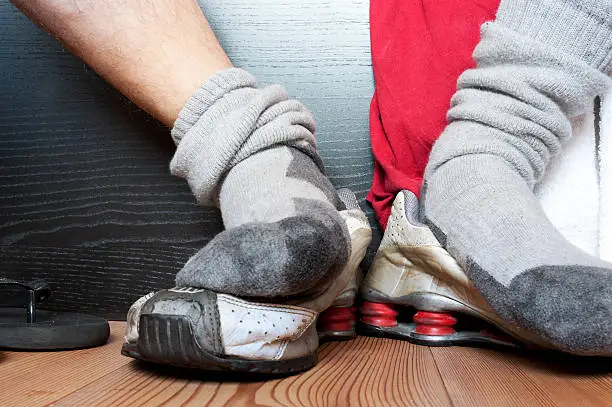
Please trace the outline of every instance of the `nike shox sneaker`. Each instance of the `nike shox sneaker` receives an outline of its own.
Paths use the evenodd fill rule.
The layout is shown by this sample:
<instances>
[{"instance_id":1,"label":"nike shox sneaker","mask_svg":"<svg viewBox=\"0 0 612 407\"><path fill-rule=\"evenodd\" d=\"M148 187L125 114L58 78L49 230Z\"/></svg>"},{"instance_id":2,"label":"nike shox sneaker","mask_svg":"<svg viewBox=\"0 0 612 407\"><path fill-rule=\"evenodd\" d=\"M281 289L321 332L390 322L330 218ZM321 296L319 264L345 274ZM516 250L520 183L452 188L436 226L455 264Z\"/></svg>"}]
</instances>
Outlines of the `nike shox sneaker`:
<instances>
[{"instance_id":1,"label":"nike shox sneaker","mask_svg":"<svg viewBox=\"0 0 612 407\"><path fill-rule=\"evenodd\" d=\"M369 271L359 290L364 300L360 308L359 333L370 336L404 339L417 344L432 346L467 345L498 345L516 348L554 348L543 339L501 319L471 283L466 274L453 258L440 244L426 225L419 222L418 217L419 204L415 195L408 191L402 191L396 197L383 239Z\"/></svg>"},{"instance_id":2,"label":"nike shox sneaker","mask_svg":"<svg viewBox=\"0 0 612 407\"><path fill-rule=\"evenodd\" d=\"M365 214L359 207L354 195L349 190L339 190L339 194L347 209L340 212L347 225L351 238L351 252L348 262L334 280L315 295L281 303L260 302L198 288L177 287L149 294L136 301L129 310L122 354L145 361L217 371L250 372L269 374L288 374L307 370L317 363L316 351L322 339L349 339L355 336L356 309L354 305L361 277L359 265L365 255L372 233Z\"/></svg>"}]
</instances>

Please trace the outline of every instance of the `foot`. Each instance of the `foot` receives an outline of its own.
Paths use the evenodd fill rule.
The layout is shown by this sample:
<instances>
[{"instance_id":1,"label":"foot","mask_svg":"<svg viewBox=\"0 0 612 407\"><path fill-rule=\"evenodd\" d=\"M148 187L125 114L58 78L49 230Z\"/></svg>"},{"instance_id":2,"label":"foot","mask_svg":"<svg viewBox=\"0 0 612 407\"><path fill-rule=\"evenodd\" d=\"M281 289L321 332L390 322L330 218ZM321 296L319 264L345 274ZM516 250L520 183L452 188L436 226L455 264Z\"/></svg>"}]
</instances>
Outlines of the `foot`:
<instances>
[{"instance_id":1,"label":"foot","mask_svg":"<svg viewBox=\"0 0 612 407\"><path fill-rule=\"evenodd\" d=\"M415 195L409 191L401 191L395 198L382 242L360 289L364 301L361 307L360 332L366 335L397 338L429 346L479 346L483 345L556 349L555 345L541 337L499 316L489 305L456 261L442 246L428 227L419 221L419 203Z\"/></svg>"},{"instance_id":2,"label":"foot","mask_svg":"<svg viewBox=\"0 0 612 407\"><path fill-rule=\"evenodd\" d=\"M612 354L612 266L589 255L569 243L548 220L535 197L522 178L501 159L493 156L472 155L456 158L440 166L427 177L422 205L424 220L444 247L457 261L496 312L508 321L536 333L562 350L584 354Z\"/></svg>"},{"instance_id":3,"label":"foot","mask_svg":"<svg viewBox=\"0 0 612 407\"><path fill-rule=\"evenodd\" d=\"M223 183L220 194L220 206L227 230L218 235L187 262L175 279L178 286L198 287L239 296L252 297L279 297L303 295L322 290L335 278L348 259L350 252L350 238L345 224L337 210L345 207L331 184L309 157L297 150L287 147L278 147L255 154L237 165L229 173Z\"/></svg>"},{"instance_id":4,"label":"foot","mask_svg":"<svg viewBox=\"0 0 612 407\"><path fill-rule=\"evenodd\" d=\"M341 211L340 215L351 235L351 255L346 264L325 290L314 295L303 297L293 302L257 302L204 289L180 287L149 294L136 301L129 310L125 340L122 351L123 355L159 363L193 367L206 370L224 370L236 372L279 373L294 373L308 369L316 363L316 350L322 338L347 339L354 336L355 311L353 307L360 275L359 265L365 254L372 235L364 213L358 207Z\"/></svg>"},{"instance_id":5,"label":"foot","mask_svg":"<svg viewBox=\"0 0 612 407\"><path fill-rule=\"evenodd\" d=\"M583 8L568 7L565 3L550 2L534 5L529 1L502 1L495 21L481 26L481 39L473 54L477 67L461 74L447 116L449 124L433 147L425 173L421 202L421 218L430 228L442 245L457 261L494 310L506 320L537 334L561 349L580 354L612 354L612 265L590 256L569 243L548 220L532 191L545 172L551 156L560 152L564 141L571 137L570 117L582 114L592 99L610 85L610 78L606 75L610 52L610 26L604 23L611 9L596 4ZM580 27L582 35L576 37L568 27ZM555 14L554 19L540 17Z\"/></svg>"},{"instance_id":6,"label":"foot","mask_svg":"<svg viewBox=\"0 0 612 407\"><path fill-rule=\"evenodd\" d=\"M345 207L324 172L322 162L316 150L314 135L314 121L310 112L298 101L289 99L281 87L275 86L259 89L251 75L239 68L220 72L205 83L186 104L171 133L178 146L171 165L172 173L187 179L200 204L218 203L226 230L213 239L208 245L190 259L177 276L177 285L202 288L240 296L271 298L304 295L323 290L337 275L350 256L350 235L338 212Z\"/></svg>"}]
</instances>

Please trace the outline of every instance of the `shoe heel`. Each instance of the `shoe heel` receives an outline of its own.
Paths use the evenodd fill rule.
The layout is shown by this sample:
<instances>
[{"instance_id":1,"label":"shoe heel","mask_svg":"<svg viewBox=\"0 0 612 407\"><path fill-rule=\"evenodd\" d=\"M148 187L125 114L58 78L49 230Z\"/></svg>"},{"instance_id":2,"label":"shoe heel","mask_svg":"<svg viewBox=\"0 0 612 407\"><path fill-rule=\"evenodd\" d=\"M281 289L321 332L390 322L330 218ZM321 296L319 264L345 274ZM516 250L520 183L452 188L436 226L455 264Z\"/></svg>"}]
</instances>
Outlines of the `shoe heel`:
<instances>
[{"instance_id":1,"label":"shoe heel","mask_svg":"<svg viewBox=\"0 0 612 407\"><path fill-rule=\"evenodd\" d=\"M369 301L364 301L360 309L360 322L377 327L394 327L398 325L397 318L398 313L395 309L394 305Z\"/></svg>"},{"instance_id":2,"label":"shoe heel","mask_svg":"<svg viewBox=\"0 0 612 407\"><path fill-rule=\"evenodd\" d=\"M318 330L323 337L337 339L339 340L352 338L356 336L355 326L356 322L356 308L351 306L349 307L331 307L321 313L318 320Z\"/></svg>"},{"instance_id":3,"label":"shoe heel","mask_svg":"<svg viewBox=\"0 0 612 407\"><path fill-rule=\"evenodd\" d=\"M423 311L419 310L413 317L413 321L415 325L414 333L418 334L432 336L448 336L456 333L454 327L458 320L449 313L433 312Z\"/></svg>"}]
</instances>

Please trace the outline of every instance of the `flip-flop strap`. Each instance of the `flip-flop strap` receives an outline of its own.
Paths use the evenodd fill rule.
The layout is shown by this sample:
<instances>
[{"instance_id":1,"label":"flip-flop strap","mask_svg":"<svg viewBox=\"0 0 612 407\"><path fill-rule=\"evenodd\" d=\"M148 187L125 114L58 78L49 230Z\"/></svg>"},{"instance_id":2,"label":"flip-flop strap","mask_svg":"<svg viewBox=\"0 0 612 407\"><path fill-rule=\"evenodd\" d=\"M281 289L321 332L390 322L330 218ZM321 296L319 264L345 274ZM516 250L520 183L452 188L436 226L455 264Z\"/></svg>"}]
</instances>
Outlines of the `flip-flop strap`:
<instances>
[{"instance_id":1,"label":"flip-flop strap","mask_svg":"<svg viewBox=\"0 0 612 407\"><path fill-rule=\"evenodd\" d=\"M36 322L36 305L50 297L51 293L51 289L46 281L40 279L36 279L25 282L0 277L0 290L4 287L18 287L22 288L28 292L27 299L26 316L28 324Z\"/></svg>"}]
</instances>

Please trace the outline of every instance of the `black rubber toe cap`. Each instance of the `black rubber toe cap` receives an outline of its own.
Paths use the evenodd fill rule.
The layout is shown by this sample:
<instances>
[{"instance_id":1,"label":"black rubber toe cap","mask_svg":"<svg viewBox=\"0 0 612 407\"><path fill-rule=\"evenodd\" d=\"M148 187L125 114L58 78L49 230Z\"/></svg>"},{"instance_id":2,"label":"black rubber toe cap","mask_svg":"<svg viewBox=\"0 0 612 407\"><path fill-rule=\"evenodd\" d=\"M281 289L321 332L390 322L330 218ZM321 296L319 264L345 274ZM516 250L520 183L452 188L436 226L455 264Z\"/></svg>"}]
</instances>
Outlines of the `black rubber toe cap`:
<instances>
[{"instance_id":1,"label":"black rubber toe cap","mask_svg":"<svg viewBox=\"0 0 612 407\"><path fill-rule=\"evenodd\" d=\"M220 320L215 293L208 290L188 288L178 288L159 291L144 304L140 318L152 316L157 317L181 317L181 324L188 323L192 331L194 339L200 347L210 353L219 355L223 353L223 348L220 336ZM161 338L159 342L164 344L165 340Z\"/></svg>"}]
</instances>

